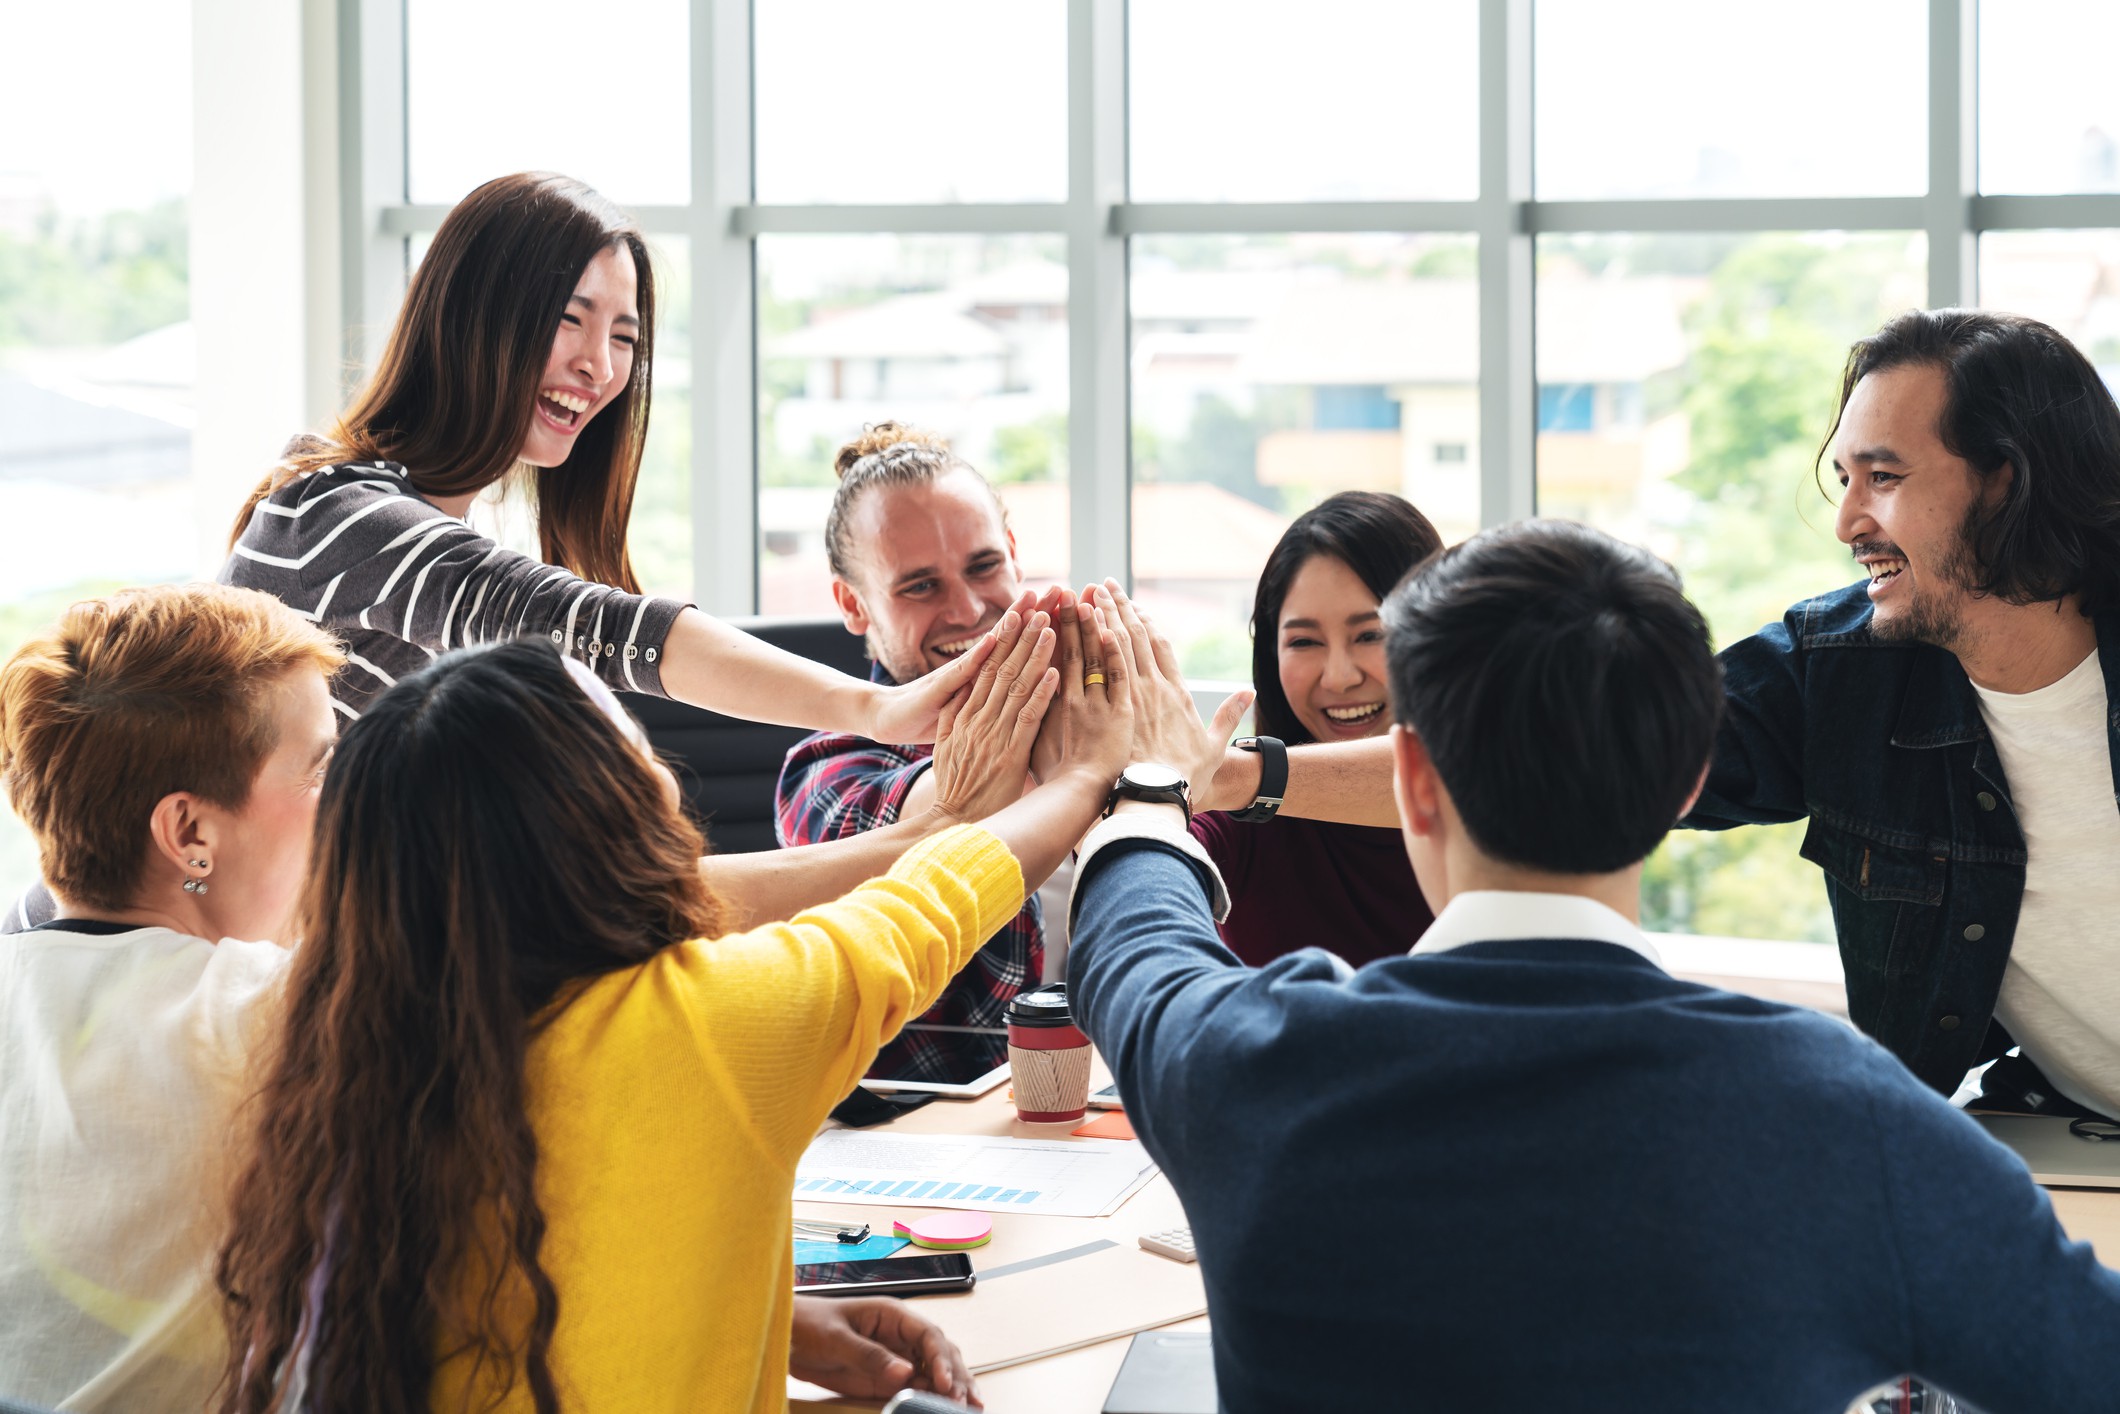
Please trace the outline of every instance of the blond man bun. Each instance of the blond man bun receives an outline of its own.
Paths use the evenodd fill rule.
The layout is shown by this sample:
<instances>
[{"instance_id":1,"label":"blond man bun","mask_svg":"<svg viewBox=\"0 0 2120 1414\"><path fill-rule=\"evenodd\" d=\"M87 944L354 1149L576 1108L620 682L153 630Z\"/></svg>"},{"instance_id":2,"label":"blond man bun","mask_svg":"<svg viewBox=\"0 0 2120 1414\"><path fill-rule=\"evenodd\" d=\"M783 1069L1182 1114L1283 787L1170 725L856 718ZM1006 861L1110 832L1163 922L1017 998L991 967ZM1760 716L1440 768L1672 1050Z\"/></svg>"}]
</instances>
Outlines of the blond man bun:
<instances>
[{"instance_id":1,"label":"blond man bun","mask_svg":"<svg viewBox=\"0 0 2120 1414\"><path fill-rule=\"evenodd\" d=\"M893 420L864 425L862 433L841 446L833 462L838 483L826 521L825 544L833 575L852 583L854 552L847 542L847 519L852 506L868 488L931 483L941 475L960 470L971 473L993 495L992 488L973 466L955 454L946 438ZM993 500L1006 528L1006 510L996 494Z\"/></svg>"},{"instance_id":2,"label":"blond man bun","mask_svg":"<svg viewBox=\"0 0 2120 1414\"><path fill-rule=\"evenodd\" d=\"M892 420L865 425L860 434L840 447L834 461L835 476L843 480L862 459L904 445L927 449L952 462L956 461L947 440L934 433L910 427Z\"/></svg>"}]
</instances>

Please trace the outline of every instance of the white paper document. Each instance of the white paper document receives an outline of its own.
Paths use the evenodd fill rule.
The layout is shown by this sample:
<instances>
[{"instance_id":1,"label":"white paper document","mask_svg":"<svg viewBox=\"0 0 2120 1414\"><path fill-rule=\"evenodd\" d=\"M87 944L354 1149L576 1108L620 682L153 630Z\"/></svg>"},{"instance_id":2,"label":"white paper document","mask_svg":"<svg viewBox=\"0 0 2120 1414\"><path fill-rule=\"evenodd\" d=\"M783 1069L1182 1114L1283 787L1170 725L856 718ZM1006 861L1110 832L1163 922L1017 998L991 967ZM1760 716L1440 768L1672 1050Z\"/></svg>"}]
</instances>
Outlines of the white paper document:
<instances>
[{"instance_id":1,"label":"white paper document","mask_svg":"<svg viewBox=\"0 0 2120 1414\"><path fill-rule=\"evenodd\" d=\"M1108 1211L1153 1174L1155 1166L1140 1142L1086 1139L1046 1141L999 1137L914 1135L833 1130L815 1138L797 1168L795 1200L1095 1217Z\"/></svg>"}]
</instances>

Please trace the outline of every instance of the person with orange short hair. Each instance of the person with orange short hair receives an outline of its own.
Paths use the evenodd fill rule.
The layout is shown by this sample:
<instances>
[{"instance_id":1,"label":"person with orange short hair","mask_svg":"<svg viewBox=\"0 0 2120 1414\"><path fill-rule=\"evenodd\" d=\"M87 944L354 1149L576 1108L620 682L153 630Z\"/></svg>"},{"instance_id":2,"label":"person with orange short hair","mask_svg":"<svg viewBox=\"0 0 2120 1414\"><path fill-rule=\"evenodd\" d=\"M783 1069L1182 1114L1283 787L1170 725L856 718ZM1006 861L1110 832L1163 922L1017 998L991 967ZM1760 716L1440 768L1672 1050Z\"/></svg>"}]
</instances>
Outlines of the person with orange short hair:
<instances>
[{"instance_id":1,"label":"person with orange short hair","mask_svg":"<svg viewBox=\"0 0 2120 1414\"><path fill-rule=\"evenodd\" d=\"M0 670L0 785L35 837L58 916L5 942L0 954L0 1310L0 1392L82 1411L199 1408L220 1371L222 1345L210 1281L225 1154L286 954L276 943L303 879L318 792L337 734L327 684L344 660L334 639L267 594L209 584L137 589L73 605L54 629L24 646Z\"/></svg>"}]
</instances>

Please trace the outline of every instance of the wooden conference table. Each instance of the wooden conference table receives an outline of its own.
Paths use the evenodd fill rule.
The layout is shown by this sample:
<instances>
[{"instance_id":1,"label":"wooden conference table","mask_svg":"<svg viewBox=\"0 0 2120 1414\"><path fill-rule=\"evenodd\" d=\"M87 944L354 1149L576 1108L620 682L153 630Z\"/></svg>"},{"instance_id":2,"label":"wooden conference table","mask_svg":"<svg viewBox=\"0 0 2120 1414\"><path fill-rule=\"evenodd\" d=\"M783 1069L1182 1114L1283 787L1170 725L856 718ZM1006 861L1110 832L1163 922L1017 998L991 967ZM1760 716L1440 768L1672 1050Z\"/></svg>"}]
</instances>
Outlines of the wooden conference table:
<instances>
[{"instance_id":1,"label":"wooden conference table","mask_svg":"<svg viewBox=\"0 0 2120 1414\"><path fill-rule=\"evenodd\" d=\"M1199 1269L1139 1250L1139 1235L1185 1225L1186 1219L1168 1179L1159 1172L1110 1216L1088 1218L997 1214L992 1241L971 1253L976 1270L985 1270L1073 1249L1103 1238L1130 1250L1145 1275L1165 1280L1182 1272L1197 1289ZM981 1394L991 1414L1098 1414L1131 1339L1122 1337L977 1376ZM1074 1125L1026 1125L1018 1122L1005 1085L974 1101L937 1100L871 1132L997 1136L1050 1140L1067 1138ZM890 1219L928 1210L796 1202L793 1207L798 1218L858 1217L887 1230ZM877 1403L828 1398L808 1386L791 1384L791 1391L810 1390L810 1397L791 1394L791 1408L799 1411L875 1410ZM968 1296L917 1300L931 1317L948 1325L937 1303L981 1299L980 1287ZM1093 1066L1092 1090L1110 1083L1100 1057ZM1175 1322L1173 1329L1206 1329L1204 1316ZM1204 1291L1195 1306L1205 1308ZM1104 1112L1092 1109L1090 1120Z\"/></svg>"},{"instance_id":2,"label":"wooden conference table","mask_svg":"<svg viewBox=\"0 0 2120 1414\"><path fill-rule=\"evenodd\" d=\"M1138 1251L1138 1235L1185 1224L1184 1214L1167 1179L1159 1173L1108 1217L1004 1216L996 1220L992 1242L973 1253L975 1269L988 1269L1060 1252L1103 1238L1132 1249L1159 1279L1168 1275L1169 1260ZM991 1414L1097 1414L1125 1355L1131 1337L1124 1336L978 1376L981 1394ZM900 1133L1011 1136L1047 1140L1067 1136L1071 1126L1019 1124L1004 1087L972 1102L939 1100L879 1128ZM2049 1189L2060 1222L2073 1238L2090 1242L2105 1265L2120 1268L2120 1189ZM859 1217L872 1222L923 1210L796 1202L795 1215L806 1218ZM791 1384L791 1408L798 1411L875 1410L877 1403L830 1398L808 1386ZM1172 1329L1205 1329L1208 1321L1203 1317L1176 1321ZM1092 1089L1109 1082L1100 1059L1093 1072ZM978 1301L978 1287L967 1297L939 1298L948 1301Z\"/></svg>"}]
</instances>

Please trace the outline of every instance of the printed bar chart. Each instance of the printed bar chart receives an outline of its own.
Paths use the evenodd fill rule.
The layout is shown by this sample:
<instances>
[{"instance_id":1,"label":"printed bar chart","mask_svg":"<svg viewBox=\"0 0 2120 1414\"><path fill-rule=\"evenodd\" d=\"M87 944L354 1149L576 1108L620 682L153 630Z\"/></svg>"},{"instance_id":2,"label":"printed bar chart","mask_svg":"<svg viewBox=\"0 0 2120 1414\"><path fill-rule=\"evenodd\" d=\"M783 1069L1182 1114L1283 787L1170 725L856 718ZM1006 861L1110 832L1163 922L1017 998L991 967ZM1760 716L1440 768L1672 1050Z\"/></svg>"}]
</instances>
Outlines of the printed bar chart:
<instances>
[{"instance_id":1,"label":"printed bar chart","mask_svg":"<svg viewBox=\"0 0 2120 1414\"><path fill-rule=\"evenodd\" d=\"M1139 1142L1092 1139L1033 1140L993 1137L928 1136L831 1131L816 1138L798 1167L794 1196L798 1199L898 1206L999 1210L1069 1216L1093 1216L1109 1212L1153 1175L1154 1165Z\"/></svg>"}]
</instances>

